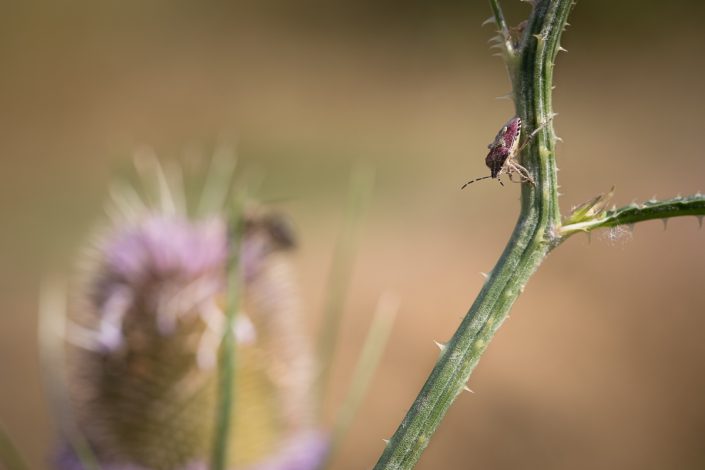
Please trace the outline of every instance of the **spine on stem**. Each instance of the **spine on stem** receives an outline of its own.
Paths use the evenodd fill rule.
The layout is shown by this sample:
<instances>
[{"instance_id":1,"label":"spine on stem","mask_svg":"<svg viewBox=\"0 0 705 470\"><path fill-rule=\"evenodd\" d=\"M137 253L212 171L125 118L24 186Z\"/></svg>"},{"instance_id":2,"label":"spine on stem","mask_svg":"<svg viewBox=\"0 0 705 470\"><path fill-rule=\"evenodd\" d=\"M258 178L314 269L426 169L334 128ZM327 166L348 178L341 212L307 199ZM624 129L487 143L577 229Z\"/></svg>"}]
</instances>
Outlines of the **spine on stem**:
<instances>
[{"instance_id":1,"label":"spine on stem","mask_svg":"<svg viewBox=\"0 0 705 470\"><path fill-rule=\"evenodd\" d=\"M535 179L537 185L523 184L521 212L516 226L508 244L480 293L450 341L442 349L441 354L429 377L374 468L399 470L413 468L455 398L463 391L474 368L526 283L548 252L554 245L555 233L560 222L557 200L555 162L555 137L549 123L525 149L523 162ZM513 61L507 63L513 84L517 113L527 124L527 134L552 118L550 95L552 87L553 62L558 50L559 39L572 4L573 0L540 0L535 2L533 11L519 43L506 51ZM503 15L496 0L491 2L500 33L507 33Z\"/></svg>"}]
</instances>

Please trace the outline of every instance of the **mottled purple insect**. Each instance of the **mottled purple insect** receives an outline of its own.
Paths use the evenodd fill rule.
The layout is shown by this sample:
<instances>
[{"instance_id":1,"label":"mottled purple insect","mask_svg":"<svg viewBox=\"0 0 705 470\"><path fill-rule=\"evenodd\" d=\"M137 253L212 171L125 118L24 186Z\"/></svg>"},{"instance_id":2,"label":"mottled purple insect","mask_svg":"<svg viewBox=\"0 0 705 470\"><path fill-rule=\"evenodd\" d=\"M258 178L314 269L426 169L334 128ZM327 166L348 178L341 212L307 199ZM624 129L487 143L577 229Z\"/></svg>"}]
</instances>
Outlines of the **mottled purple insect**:
<instances>
[{"instance_id":1,"label":"mottled purple insect","mask_svg":"<svg viewBox=\"0 0 705 470\"><path fill-rule=\"evenodd\" d=\"M529 182L535 186L535 181L526 168L519 164L516 158L524 147L535 135L543 126L536 129L520 148L519 145L521 134L522 121L520 117L516 116L505 123L496 136L493 142L488 145L489 152L485 161L491 172L489 176L482 177L471 180L465 183L461 188L461 190L473 182L491 178L496 179L503 186L500 176L506 173L512 182ZM513 177L514 173L519 175L519 181L514 181Z\"/></svg>"}]
</instances>

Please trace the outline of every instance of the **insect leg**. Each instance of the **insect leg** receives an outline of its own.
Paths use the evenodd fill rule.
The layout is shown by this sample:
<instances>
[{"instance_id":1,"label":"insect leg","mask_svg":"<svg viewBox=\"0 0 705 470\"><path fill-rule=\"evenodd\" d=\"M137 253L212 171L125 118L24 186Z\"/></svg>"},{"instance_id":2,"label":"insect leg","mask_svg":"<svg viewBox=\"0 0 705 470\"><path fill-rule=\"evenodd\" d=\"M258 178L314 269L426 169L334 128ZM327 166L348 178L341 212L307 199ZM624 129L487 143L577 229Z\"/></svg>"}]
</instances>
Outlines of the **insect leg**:
<instances>
[{"instance_id":1,"label":"insect leg","mask_svg":"<svg viewBox=\"0 0 705 470\"><path fill-rule=\"evenodd\" d=\"M520 146L516 152L518 156L522 151L540 131L545 127L553 120L553 116L539 126L529 135L524 143Z\"/></svg>"},{"instance_id":2,"label":"insect leg","mask_svg":"<svg viewBox=\"0 0 705 470\"><path fill-rule=\"evenodd\" d=\"M511 175L514 170L519 174L520 178L520 182L530 182L535 187L535 182L533 178L530 174L527 169L515 161L513 160L507 162L507 167L508 167L507 171L510 176L511 180Z\"/></svg>"},{"instance_id":3,"label":"insect leg","mask_svg":"<svg viewBox=\"0 0 705 470\"><path fill-rule=\"evenodd\" d=\"M517 168L520 175L525 179L522 181L527 181L531 183L534 186L536 186L535 182L532 176L531 176L526 168L518 164L517 163Z\"/></svg>"}]
</instances>

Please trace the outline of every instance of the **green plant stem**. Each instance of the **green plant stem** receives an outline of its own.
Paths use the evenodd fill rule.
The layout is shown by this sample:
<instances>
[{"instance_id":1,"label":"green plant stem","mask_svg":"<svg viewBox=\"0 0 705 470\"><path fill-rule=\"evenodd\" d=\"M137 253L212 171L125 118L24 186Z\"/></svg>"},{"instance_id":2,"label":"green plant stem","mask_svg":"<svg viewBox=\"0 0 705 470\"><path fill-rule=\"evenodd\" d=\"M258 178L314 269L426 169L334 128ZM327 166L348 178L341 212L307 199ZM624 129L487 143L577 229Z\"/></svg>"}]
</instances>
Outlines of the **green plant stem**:
<instances>
[{"instance_id":1,"label":"green plant stem","mask_svg":"<svg viewBox=\"0 0 705 470\"><path fill-rule=\"evenodd\" d=\"M512 54L514 50L508 26L498 0L490 0L490 4L493 12L494 20L497 26L502 37L503 45L507 52L507 53Z\"/></svg>"},{"instance_id":2,"label":"green plant stem","mask_svg":"<svg viewBox=\"0 0 705 470\"><path fill-rule=\"evenodd\" d=\"M705 216L705 197L700 195L663 201L651 201L608 211L601 210L608 195L601 195L582 206L567 219L569 223L562 227L557 195L557 179L555 161L555 138L551 100L553 69L556 55L560 48L560 37L574 0L534 0L532 13L524 29L522 40L513 50L510 43L502 49L512 83L517 116L522 119L524 132L529 136L533 129L541 128L522 154L521 160L537 184L522 184L521 210L518 221L508 244L477 298L450 341L442 347L441 355L425 384L402 422L390 440L374 469L410 469L415 465L454 399L462 392L474 368L527 282L549 252L573 233L649 220L688 215ZM489 0L502 34L506 31L506 25L497 0Z\"/></svg>"},{"instance_id":3,"label":"green plant stem","mask_svg":"<svg viewBox=\"0 0 705 470\"><path fill-rule=\"evenodd\" d=\"M557 241L556 234L560 221L557 199L555 162L554 154L555 138L550 121L552 117L551 99L553 64L559 45L559 39L572 4L572 0L541 0L536 2L527 26L518 61L508 65L517 69L515 74L510 68L518 116L524 121L527 134L542 123L548 123L525 150L523 162L536 181L535 187L527 183L523 184L520 216L508 244L477 298L450 341L444 348L428 379L376 464L375 469L410 469L415 465L454 399L462 392L470 375L496 331L506 318L507 314L528 280Z\"/></svg>"},{"instance_id":4,"label":"green plant stem","mask_svg":"<svg viewBox=\"0 0 705 470\"><path fill-rule=\"evenodd\" d=\"M697 194L687 197L679 197L667 200L652 200L639 204L634 203L623 207L603 212L588 220L561 226L559 233L563 240L576 233L592 231L601 228L607 228L622 225L630 225L640 222L657 219L665 220L669 218L684 216L697 216L702 226L702 218L705 214L705 196L701 194Z\"/></svg>"},{"instance_id":5,"label":"green plant stem","mask_svg":"<svg viewBox=\"0 0 705 470\"><path fill-rule=\"evenodd\" d=\"M223 335L220 347L220 360L218 370L219 377L218 384L218 396L211 470L223 470L227 469L229 442L232 412L234 404L235 360L235 351L236 347L234 329L237 312L239 308L240 282L240 253L243 228L243 207L244 197L237 197L231 215L231 234L229 242L230 249L227 273L227 301Z\"/></svg>"}]
</instances>

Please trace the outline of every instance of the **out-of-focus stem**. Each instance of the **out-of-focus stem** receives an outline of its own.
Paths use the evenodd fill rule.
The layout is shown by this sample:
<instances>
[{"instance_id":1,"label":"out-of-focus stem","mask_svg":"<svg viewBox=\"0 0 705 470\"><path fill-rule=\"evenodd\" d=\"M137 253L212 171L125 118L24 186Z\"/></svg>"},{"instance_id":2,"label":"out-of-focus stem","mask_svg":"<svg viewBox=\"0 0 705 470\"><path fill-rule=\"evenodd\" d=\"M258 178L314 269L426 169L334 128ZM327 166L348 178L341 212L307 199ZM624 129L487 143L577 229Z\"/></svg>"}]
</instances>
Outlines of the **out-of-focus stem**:
<instances>
[{"instance_id":1,"label":"out-of-focus stem","mask_svg":"<svg viewBox=\"0 0 705 470\"><path fill-rule=\"evenodd\" d=\"M365 395L385 347L399 308L399 300L397 296L390 293L384 293L379 301L372 322L365 339L361 353L354 371L348 393L340 409L332 434L330 447L324 463L321 468L328 468L331 460L345 437Z\"/></svg>"},{"instance_id":2,"label":"out-of-focus stem","mask_svg":"<svg viewBox=\"0 0 705 470\"><path fill-rule=\"evenodd\" d=\"M226 315L222 340L220 348L220 360L218 370L219 377L218 390L218 397L211 470L226 470L228 460L228 445L230 434L232 410L234 405L235 357L235 336L234 329L237 312L239 308L241 275L240 268L240 253L243 230L243 217L244 195L239 195L236 199L230 214L231 227L229 245L229 256L227 272L227 298Z\"/></svg>"},{"instance_id":3,"label":"out-of-focus stem","mask_svg":"<svg viewBox=\"0 0 705 470\"><path fill-rule=\"evenodd\" d=\"M357 242L357 237L363 216L372 193L374 182L374 171L370 168L361 166L354 169L351 175L349 195L344 224L334 252L331 268L328 278L323 316L323 321L318 340L317 351L320 369L316 388L319 404L324 401L325 391L327 384L339 334L341 316L350 281ZM319 406L319 413L323 409Z\"/></svg>"}]
</instances>

